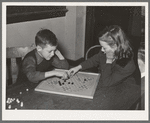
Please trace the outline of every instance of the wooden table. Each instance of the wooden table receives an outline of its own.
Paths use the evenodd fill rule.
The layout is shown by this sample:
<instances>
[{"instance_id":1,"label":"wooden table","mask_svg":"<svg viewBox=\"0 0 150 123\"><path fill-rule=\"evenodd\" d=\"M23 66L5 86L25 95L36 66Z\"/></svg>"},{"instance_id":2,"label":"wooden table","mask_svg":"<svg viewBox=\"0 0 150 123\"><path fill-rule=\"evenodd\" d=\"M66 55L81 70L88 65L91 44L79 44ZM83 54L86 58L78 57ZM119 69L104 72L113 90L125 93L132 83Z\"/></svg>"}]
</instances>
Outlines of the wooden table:
<instances>
[{"instance_id":1,"label":"wooden table","mask_svg":"<svg viewBox=\"0 0 150 123\"><path fill-rule=\"evenodd\" d=\"M23 102L23 107L20 107L20 104L15 101L11 104L11 109L16 109L14 108L21 109L42 109L47 110L52 109L59 110L63 109L64 110L126 110L128 109L140 98L141 92L140 86L129 84L123 83L116 86L102 88L98 85L93 99L89 99L77 97L65 96L61 95L53 94L38 92L34 91L34 88L29 88L28 92L27 90L26 92L27 87L26 86L22 84L18 85L13 85L7 88L6 91L6 100L9 98L13 98L18 99ZM8 103L5 108L8 109ZM19 93L22 92L22 94Z\"/></svg>"}]
</instances>

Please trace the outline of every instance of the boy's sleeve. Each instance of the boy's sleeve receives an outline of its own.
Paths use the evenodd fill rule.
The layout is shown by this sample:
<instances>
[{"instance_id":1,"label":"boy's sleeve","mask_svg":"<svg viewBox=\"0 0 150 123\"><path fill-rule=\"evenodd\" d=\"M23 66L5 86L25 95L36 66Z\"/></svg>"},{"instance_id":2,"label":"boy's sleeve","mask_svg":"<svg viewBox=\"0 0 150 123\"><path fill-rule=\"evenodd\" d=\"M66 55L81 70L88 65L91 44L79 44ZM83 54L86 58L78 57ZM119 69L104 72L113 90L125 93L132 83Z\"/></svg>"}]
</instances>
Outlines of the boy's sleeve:
<instances>
[{"instance_id":1,"label":"boy's sleeve","mask_svg":"<svg viewBox=\"0 0 150 123\"><path fill-rule=\"evenodd\" d=\"M52 65L56 68L63 69L67 69L68 70L69 69L69 65L66 59L62 60L61 60L55 55L52 60Z\"/></svg>"},{"instance_id":2,"label":"boy's sleeve","mask_svg":"<svg viewBox=\"0 0 150 123\"><path fill-rule=\"evenodd\" d=\"M115 67L112 71L112 64L105 64L104 68L103 66L104 70L103 68L102 73L103 75L101 77L103 87L104 86L110 86L117 83L122 81L128 77L130 77L130 75L132 75L135 70L135 65L133 60L132 60L124 67L122 67L117 64L115 64Z\"/></svg>"},{"instance_id":3,"label":"boy's sleeve","mask_svg":"<svg viewBox=\"0 0 150 123\"><path fill-rule=\"evenodd\" d=\"M90 58L80 64L82 66L82 70L88 69L93 67L97 67L100 63L100 59L103 57L101 57L102 55L100 51L98 54L96 54Z\"/></svg>"},{"instance_id":4,"label":"boy's sleeve","mask_svg":"<svg viewBox=\"0 0 150 123\"><path fill-rule=\"evenodd\" d=\"M29 81L36 83L37 83L41 80L45 79L45 72L36 71L36 62L34 58L32 57L29 57L25 58L22 64L22 69L24 74L25 74Z\"/></svg>"}]
</instances>

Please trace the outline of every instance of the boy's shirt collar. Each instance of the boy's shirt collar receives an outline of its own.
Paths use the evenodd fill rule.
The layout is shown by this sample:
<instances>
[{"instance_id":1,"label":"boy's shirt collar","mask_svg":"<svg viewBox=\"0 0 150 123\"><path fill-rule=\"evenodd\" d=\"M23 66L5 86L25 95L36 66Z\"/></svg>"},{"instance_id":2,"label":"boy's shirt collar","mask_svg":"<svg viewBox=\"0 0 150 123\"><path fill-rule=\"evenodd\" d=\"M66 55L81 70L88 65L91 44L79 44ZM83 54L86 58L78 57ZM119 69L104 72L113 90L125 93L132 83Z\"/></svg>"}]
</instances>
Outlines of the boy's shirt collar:
<instances>
[{"instance_id":1,"label":"boy's shirt collar","mask_svg":"<svg viewBox=\"0 0 150 123\"><path fill-rule=\"evenodd\" d=\"M45 59L41 57L36 49L35 48L35 53L37 61L37 64L39 64Z\"/></svg>"}]
</instances>

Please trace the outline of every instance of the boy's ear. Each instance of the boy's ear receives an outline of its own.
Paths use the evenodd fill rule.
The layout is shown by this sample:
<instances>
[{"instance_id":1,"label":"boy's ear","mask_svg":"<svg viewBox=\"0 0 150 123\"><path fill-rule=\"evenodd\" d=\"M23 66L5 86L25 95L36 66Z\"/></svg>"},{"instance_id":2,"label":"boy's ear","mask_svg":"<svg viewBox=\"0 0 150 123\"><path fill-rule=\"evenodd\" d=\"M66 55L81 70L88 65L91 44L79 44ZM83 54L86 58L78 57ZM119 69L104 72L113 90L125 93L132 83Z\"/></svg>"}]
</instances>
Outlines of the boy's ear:
<instances>
[{"instance_id":1,"label":"boy's ear","mask_svg":"<svg viewBox=\"0 0 150 123\"><path fill-rule=\"evenodd\" d=\"M42 49L42 47L38 45L36 47L37 51L41 51Z\"/></svg>"}]
</instances>

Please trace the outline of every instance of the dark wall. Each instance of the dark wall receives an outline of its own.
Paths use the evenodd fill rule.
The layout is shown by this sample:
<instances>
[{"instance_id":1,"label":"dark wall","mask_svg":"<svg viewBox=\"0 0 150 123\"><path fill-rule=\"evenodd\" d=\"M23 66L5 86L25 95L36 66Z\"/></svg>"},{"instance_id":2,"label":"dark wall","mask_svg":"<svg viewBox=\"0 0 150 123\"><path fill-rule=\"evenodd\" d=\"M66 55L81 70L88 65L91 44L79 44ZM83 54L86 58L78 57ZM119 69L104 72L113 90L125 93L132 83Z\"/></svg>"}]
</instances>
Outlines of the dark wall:
<instances>
[{"instance_id":1,"label":"dark wall","mask_svg":"<svg viewBox=\"0 0 150 123\"><path fill-rule=\"evenodd\" d=\"M132 17L133 13L133 8L129 7L118 7L115 6L111 7L95 7L95 19L94 34L94 40L98 40L96 39L99 32L103 30L106 26L114 25L118 25L122 27L122 29L126 32L124 33L129 34L128 29L130 25L130 21ZM96 41L95 43L97 43Z\"/></svg>"},{"instance_id":2,"label":"dark wall","mask_svg":"<svg viewBox=\"0 0 150 123\"><path fill-rule=\"evenodd\" d=\"M135 55L134 59L137 66L137 69L135 75L137 82L140 78L140 74L137 63L137 51L139 47L141 40L143 40L143 36L142 35L134 36L132 34L131 28L134 32L134 30L132 26L132 23L137 20L133 20L133 17L136 16L140 16L141 13L140 13L137 15L135 15L134 10L139 10L139 12L141 12L141 7L135 6L137 7L131 6L122 7L114 6L108 6L110 7L102 6L95 6L93 7L91 6L87 7L87 11L86 26L85 48L85 53L91 46L99 44L98 37L97 37L100 31L101 31L107 26L113 25L117 25L121 26L124 31L130 40L133 47L133 48ZM94 50L96 51L93 50L91 54L91 56L95 54L98 51ZM139 29L141 30L140 27ZM135 31L137 31L136 29Z\"/></svg>"}]
</instances>

